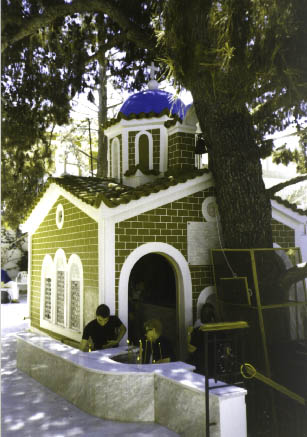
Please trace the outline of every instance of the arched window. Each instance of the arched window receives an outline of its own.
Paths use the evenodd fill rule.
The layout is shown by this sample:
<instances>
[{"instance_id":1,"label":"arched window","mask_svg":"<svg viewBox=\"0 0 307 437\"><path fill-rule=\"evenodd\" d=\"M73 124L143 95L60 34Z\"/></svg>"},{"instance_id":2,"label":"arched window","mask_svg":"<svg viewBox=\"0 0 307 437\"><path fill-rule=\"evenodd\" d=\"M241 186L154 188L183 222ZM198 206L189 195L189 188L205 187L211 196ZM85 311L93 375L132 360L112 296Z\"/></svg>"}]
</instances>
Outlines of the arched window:
<instances>
[{"instance_id":1,"label":"arched window","mask_svg":"<svg viewBox=\"0 0 307 437\"><path fill-rule=\"evenodd\" d=\"M50 255L46 255L42 264L41 279L41 290L40 325L41 327L77 341L81 341L83 322L83 270L82 263L78 255L72 253L67 264L66 260L66 256L63 249L58 249L53 260Z\"/></svg>"},{"instance_id":2,"label":"arched window","mask_svg":"<svg viewBox=\"0 0 307 437\"><path fill-rule=\"evenodd\" d=\"M140 168L145 170L149 170L149 140L147 135L143 134L139 137L139 145L138 143L139 149L139 162Z\"/></svg>"},{"instance_id":3,"label":"arched window","mask_svg":"<svg viewBox=\"0 0 307 437\"><path fill-rule=\"evenodd\" d=\"M57 325L65 326L66 319L65 314L65 307L66 301L65 297L66 291L65 293L66 271L66 257L64 252L62 249L58 249L55 255L55 259L54 261L56 274L55 281L55 287L56 291L55 296L55 301L56 299L55 305L56 309L55 314L55 321Z\"/></svg>"},{"instance_id":4,"label":"arched window","mask_svg":"<svg viewBox=\"0 0 307 437\"><path fill-rule=\"evenodd\" d=\"M152 136L149 132L145 131L141 131L136 135L135 140L135 165L139 165L141 170L151 170L153 167L153 141Z\"/></svg>"},{"instance_id":5,"label":"arched window","mask_svg":"<svg viewBox=\"0 0 307 437\"><path fill-rule=\"evenodd\" d=\"M67 316L68 323L68 327L74 330L80 331L82 326L82 322L83 284L83 272L82 263L79 257L74 253L69 259L68 266L68 318Z\"/></svg>"},{"instance_id":6,"label":"arched window","mask_svg":"<svg viewBox=\"0 0 307 437\"><path fill-rule=\"evenodd\" d=\"M54 274L54 266L53 261L50 255L46 255L43 260L41 276L41 291L42 289L41 297L41 318L47 321L52 322L53 318L53 303L52 305L53 298L53 294L54 280L53 282Z\"/></svg>"},{"instance_id":7,"label":"arched window","mask_svg":"<svg viewBox=\"0 0 307 437\"><path fill-rule=\"evenodd\" d=\"M111 169L112 169L111 173L111 177L112 177L118 180L120 179L120 144L118 138L114 138L112 141L111 146Z\"/></svg>"}]
</instances>

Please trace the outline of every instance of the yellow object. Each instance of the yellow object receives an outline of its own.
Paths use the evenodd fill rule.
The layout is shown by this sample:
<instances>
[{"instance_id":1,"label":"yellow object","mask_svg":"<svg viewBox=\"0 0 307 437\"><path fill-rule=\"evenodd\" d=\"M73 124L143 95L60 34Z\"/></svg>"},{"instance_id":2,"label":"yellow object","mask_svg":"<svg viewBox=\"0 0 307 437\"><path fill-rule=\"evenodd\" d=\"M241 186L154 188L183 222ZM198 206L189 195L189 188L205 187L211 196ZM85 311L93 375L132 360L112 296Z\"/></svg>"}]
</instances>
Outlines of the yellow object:
<instances>
[{"instance_id":1,"label":"yellow object","mask_svg":"<svg viewBox=\"0 0 307 437\"><path fill-rule=\"evenodd\" d=\"M282 385L265 376L257 371L252 365L248 363L243 363L240 368L241 375L246 379L250 379L255 378L260 381L268 385L278 391L284 394L304 406L306 405L306 400L302 397L293 392Z\"/></svg>"},{"instance_id":2,"label":"yellow object","mask_svg":"<svg viewBox=\"0 0 307 437\"><path fill-rule=\"evenodd\" d=\"M239 329L248 328L249 326L247 322L243 321L238 321L234 322L210 323L201 325L200 330L205 332L214 331L226 330Z\"/></svg>"}]
</instances>

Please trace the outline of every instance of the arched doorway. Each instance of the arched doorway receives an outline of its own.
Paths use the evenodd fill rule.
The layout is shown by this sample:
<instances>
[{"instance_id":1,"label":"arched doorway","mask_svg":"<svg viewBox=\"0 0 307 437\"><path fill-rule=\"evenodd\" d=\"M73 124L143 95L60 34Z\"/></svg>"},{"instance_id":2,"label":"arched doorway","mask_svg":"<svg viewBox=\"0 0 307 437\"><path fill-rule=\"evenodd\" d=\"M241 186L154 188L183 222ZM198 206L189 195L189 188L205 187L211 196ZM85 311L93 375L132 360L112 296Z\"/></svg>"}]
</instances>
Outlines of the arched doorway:
<instances>
[{"instance_id":1,"label":"arched doorway","mask_svg":"<svg viewBox=\"0 0 307 437\"><path fill-rule=\"evenodd\" d=\"M170 262L162 255L155 253L150 253L139 259L131 271L128 288L128 337L130 341L137 345L140 339L143 335L143 326L145 321L154 318L160 319L163 326L163 333L171 342L176 352L178 339L177 330L177 303L176 278L174 270Z\"/></svg>"},{"instance_id":2,"label":"arched doorway","mask_svg":"<svg viewBox=\"0 0 307 437\"><path fill-rule=\"evenodd\" d=\"M124 262L120 273L118 289L118 296L119 300L118 305L119 310L118 314L123 323L128 327L128 294L130 275L137 262L146 255L151 254L155 254L160 255L168 261L172 268L175 276L176 286L176 306L177 312L176 316L177 324L177 333L179 349L179 359L185 359L187 351L186 348L186 334L188 326L191 326L193 322L192 311L192 281L189 266L185 258L180 251L167 243L157 242L152 242L141 245L131 252ZM127 333L122 341L126 341Z\"/></svg>"}]
</instances>

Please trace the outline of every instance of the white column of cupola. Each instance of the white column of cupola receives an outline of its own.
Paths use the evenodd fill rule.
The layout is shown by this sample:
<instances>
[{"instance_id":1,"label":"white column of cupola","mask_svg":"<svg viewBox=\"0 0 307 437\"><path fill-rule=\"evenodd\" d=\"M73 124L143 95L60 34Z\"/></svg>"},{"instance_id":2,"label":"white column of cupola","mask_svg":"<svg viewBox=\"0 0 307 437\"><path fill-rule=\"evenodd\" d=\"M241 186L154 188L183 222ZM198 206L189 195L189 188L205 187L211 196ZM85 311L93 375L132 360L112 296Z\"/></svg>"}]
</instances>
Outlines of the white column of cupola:
<instances>
[{"instance_id":1,"label":"white column of cupola","mask_svg":"<svg viewBox=\"0 0 307 437\"><path fill-rule=\"evenodd\" d=\"M129 161L128 142L128 130L127 128L123 128L122 133L122 160L121 167L122 169L121 180L123 180L125 173L128 171L129 167Z\"/></svg>"}]
</instances>

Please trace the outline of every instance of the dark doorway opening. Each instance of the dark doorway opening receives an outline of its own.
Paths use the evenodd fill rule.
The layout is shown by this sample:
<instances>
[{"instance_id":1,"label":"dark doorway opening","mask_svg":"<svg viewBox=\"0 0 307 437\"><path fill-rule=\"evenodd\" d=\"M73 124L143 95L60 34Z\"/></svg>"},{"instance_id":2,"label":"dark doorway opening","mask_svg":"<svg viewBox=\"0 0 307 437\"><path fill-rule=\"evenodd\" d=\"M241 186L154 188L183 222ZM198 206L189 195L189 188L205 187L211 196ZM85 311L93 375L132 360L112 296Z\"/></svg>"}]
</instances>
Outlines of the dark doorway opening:
<instances>
[{"instance_id":1,"label":"dark doorway opening","mask_svg":"<svg viewBox=\"0 0 307 437\"><path fill-rule=\"evenodd\" d=\"M177 341L178 336L177 333L177 303L176 280L175 274L172 265L164 256L154 253L143 256L134 266L131 272L129 280L128 309L128 337L130 342L137 345L144 334L144 322L149 319L155 318L161 320L163 327L163 335L170 340L177 355L178 346Z\"/></svg>"}]
</instances>

